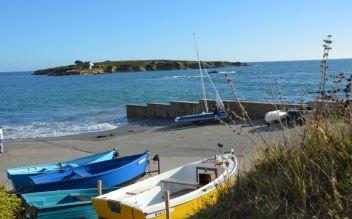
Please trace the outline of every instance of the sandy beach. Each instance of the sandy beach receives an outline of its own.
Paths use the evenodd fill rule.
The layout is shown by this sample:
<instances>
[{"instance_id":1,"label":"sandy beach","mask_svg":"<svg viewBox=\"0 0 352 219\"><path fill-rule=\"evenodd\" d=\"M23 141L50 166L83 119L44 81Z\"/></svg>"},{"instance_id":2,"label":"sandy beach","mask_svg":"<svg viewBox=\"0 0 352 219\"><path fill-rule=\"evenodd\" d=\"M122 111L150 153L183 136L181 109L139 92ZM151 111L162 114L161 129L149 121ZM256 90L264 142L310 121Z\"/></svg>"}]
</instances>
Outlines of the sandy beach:
<instances>
[{"instance_id":1,"label":"sandy beach","mask_svg":"<svg viewBox=\"0 0 352 219\"><path fill-rule=\"evenodd\" d=\"M255 139L258 133L265 137L268 134L278 133L281 128L279 125L271 127L264 126L263 121L257 121L254 125L238 124L225 125L221 124L185 125L176 125L172 122L168 121L142 121L108 131L55 138L29 139L19 140L6 142L5 153L0 156L0 184L5 184L7 189L11 189L11 185L6 176L6 168L28 165L33 165L70 159L108 150L114 148L118 151L121 156L142 152L146 150L150 151L152 156L159 153L162 172L190 162L202 159L206 157L213 156L219 151L217 145L219 141L224 145L223 151L234 149L239 161L240 166L240 170L248 168L254 158L255 150L251 140ZM246 133L253 133L254 137L248 138ZM279 139L281 135L277 135Z\"/></svg>"}]
</instances>

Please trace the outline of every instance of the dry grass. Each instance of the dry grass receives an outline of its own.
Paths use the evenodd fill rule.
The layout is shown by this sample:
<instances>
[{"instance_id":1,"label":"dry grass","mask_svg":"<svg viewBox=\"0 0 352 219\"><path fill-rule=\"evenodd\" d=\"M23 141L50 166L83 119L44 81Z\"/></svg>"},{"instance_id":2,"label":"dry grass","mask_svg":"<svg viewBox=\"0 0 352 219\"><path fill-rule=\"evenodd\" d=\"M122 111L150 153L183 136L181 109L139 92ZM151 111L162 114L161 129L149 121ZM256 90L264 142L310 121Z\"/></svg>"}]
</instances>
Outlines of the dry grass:
<instances>
[{"instance_id":1,"label":"dry grass","mask_svg":"<svg viewBox=\"0 0 352 219\"><path fill-rule=\"evenodd\" d=\"M284 145L280 144L266 145L250 171L240 174L234 186L221 193L219 200L215 205L210 205L198 212L195 218L245 218L252 217L261 218L265 217L308 218L314 217L321 218L331 217L335 218L346 217L352 217L352 123L351 116L343 117L332 116L327 117L317 118L308 121L304 130L296 139L292 139Z\"/></svg>"}]
</instances>

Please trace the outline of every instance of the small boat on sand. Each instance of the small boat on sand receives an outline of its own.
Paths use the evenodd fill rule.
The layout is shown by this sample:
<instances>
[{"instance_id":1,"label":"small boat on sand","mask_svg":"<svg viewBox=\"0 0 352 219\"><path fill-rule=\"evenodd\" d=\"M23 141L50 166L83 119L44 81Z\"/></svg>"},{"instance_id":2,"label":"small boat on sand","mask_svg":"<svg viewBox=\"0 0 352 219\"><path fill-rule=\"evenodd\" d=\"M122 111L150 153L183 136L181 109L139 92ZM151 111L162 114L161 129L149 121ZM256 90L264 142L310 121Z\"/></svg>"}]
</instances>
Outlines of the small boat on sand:
<instances>
[{"instance_id":1,"label":"small boat on sand","mask_svg":"<svg viewBox=\"0 0 352 219\"><path fill-rule=\"evenodd\" d=\"M203 93L204 107L205 112L204 110L202 113L196 113L198 114L180 116L175 118L175 122L177 123L196 122L200 122L215 121L219 119L224 120L222 119L227 119L227 114L225 111L225 107L223 102L219 94L217 89L214 84L209 74L212 73L219 73L216 71L209 72L204 68L202 68L202 67L199 56L197 42L195 34L193 34L196 48L200 76L202 95ZM208 78L209 81L212 87L215 94L215 100L216 102L214 106L213 105L214 110L213 112L209 112L207 99L205 87L204 82L204 77Z\"/></svg>"},{"instance_id":2,"label":"small boat on sand","mask_svg":"<svg viewBox=\"0 0 352 219\"><path fill-rule=\"evenodd\" d=\"M175 122L177 123L192 122L198 122L203 121L201 122L211 121L219 119L223 119L221 120L227 119L227 115L225 112L221 111L216 114L212 113L208 113L204 112L200 114L190 115L178 117L175 118Z\"/></svg>"},{"instance_id":3,"label":"small boat on sand","mask_svg":"<svg viewBox=\"0 0 352 219\"><path fill-rule=\"evenodd\" d=\"M194 214L196 210L202 207L207 201L211 202L216 200L219 189L232 184L234 177L237 172L237 160L233 154L229 153L224 155L220 155L185 165L120 189L92 199L93 206L96 210L97 214L100 218L114 218L118 219L127 218L133 218L137 219L144 218L165 218L166 210L165 208L164 191L168 190L170 195L169 204L170 218L185 218Z\"/></svg>"},{"instance_id":4,"label":"small boat on sand","mask_svg":"<svg viewBox=\"0 0 352 219\"><path fill-rule=\"evenodd\" d=\"M265 122L270 125L271 124L282 121L282 120L287 118L288 115L287 112L286 112L282 110L276 110L274 111L270 111L265 114Z\"/></svg>"},{"instance_id":5,"label":"small boat on sand","mask_svg":"<svg viewBox=\"0 0 352 219\"><path fill-rule=\"evenodd\" d=\"M113 159L116 155L115 149L112 150L76 159L41 165L10 168L6 170L8 179L12 182L14 189L19 192L21 191L25 191L30 188L31 184L30 177L62 170L83 165L104 161Z\"/></svg>"},{"instance_id":6,"label":"small boat on sand","mask_svg":"<svg viewBox=\"0 0 352 219\"><path fill-rule=\"evenodd\" d=\"M117 186L132 180L140 176L145 174L148 158L150 154L148 151L144 152L144 153L121 157L114 159L91 164L84 165L56 172L30 177L32 184L32 191L45 191L56 190L73 189L92 188L96 187L97 181L101 179L103 187L108 187Z\"/></svg>"},{"instance_id":7,"label":"small boat on sand","mask_svg":"<svg viewBox=\"0 0 352 219\"><path fill-rule=\"evenodd\" d=\"M62 190L46 192L29 193L20 195L23 201L25 213L24 217L29 219L34 218L42 219L57 218L75 218L94 219L98 218L93 207L90 199L99 195L96 187L91 189ZM103 188L102 190L103 194L116 190L119 187L114 187L110 188Z\"/></svg>"}]
</instances>

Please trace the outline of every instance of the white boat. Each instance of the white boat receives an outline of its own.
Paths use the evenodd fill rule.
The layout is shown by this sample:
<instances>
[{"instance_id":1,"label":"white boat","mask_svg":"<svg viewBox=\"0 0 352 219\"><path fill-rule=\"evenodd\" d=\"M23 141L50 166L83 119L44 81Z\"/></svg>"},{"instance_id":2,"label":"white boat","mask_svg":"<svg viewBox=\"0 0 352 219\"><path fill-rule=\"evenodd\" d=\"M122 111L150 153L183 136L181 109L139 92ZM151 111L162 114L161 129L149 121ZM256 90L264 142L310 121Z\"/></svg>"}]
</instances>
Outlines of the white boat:
<instances>
[{"instance_id":1,"label":"white boat","mask_svg":"<svg viewBox=\"0 0 352 219\"><path fill-rule=\"evenodd\" d=\"M234 155L230 153L224 155L220 155L185 165L131 185L92 199L93 204L99 217L102 218L165 218L166 214L165 203L163 195L165 190L169 191L170 196L169 205L169 210L171 218L183 218L188 217L194 214L196 210L200 209L207 201L212 202L216 200L219 189L232 184L234 177L237 172L237 161Z\"/></svg>"},{"instance_id":2,"label":"white boat","mask_svg":"<svg viewBox=\"0 0 352 219\"><path fill-rule=\"evenodd\" d=\"M273 111L270 111L265 114L265 121L267 124L271 124L277 122L279 122L284 119L287 118L288 115L287 112L286 112L282 110L277 110Z\"/></svg>"}]
</instances>

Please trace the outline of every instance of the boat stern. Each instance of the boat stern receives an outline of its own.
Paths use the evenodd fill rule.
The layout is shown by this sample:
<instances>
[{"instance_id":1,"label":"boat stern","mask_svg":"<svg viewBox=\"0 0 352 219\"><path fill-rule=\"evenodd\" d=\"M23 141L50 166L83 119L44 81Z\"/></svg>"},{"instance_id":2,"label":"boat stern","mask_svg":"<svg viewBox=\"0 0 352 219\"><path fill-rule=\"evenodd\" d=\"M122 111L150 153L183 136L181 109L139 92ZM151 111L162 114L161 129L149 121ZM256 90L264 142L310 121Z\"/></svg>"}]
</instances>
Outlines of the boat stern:
<instances>
[{"instance_id":1,"label":"boat stern","mask_svg":"<svg viewBox=\"0 0 352 219\"><path fill-rule=\"evenodd\" d=\"M121 202L106 199L97 197L98 198L93 198L92 201L94 207L99 218L104 218L108 219L112 218L116 219L133 218L137 219L146 218L145 214L142 211L120 203Z\"/></svg>"}]
</instances>

